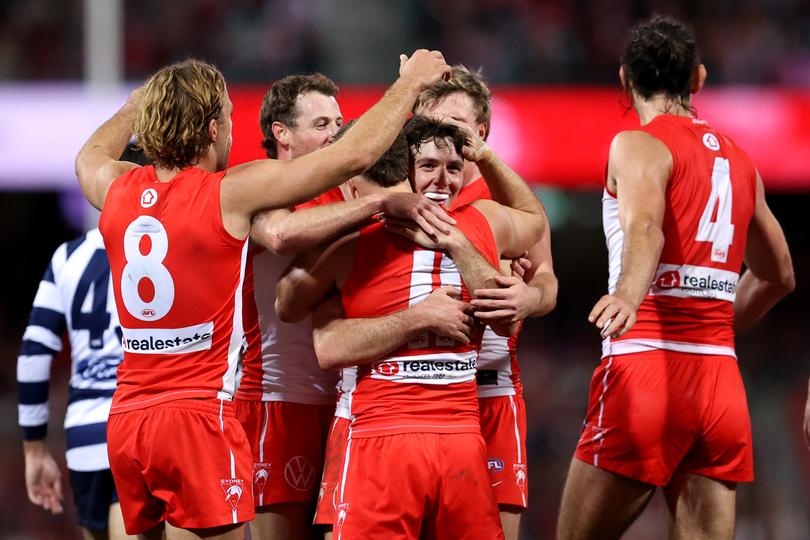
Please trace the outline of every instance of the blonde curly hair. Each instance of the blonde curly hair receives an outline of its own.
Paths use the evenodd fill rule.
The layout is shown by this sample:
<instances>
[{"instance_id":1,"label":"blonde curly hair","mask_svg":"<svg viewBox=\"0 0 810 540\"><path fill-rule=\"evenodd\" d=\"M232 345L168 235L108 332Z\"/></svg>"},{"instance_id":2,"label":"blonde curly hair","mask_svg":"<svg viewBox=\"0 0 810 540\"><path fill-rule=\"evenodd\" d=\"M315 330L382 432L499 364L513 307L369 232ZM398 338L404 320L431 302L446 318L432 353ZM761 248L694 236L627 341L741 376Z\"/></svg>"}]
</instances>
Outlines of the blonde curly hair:
<instances>
[{"instance_id":1,"label":"blonde curly hair","mask_svg":"<svg viewBox=\"0 0 810 540\"><path fill-rule=\"evenodd\" d=\"M220 120L225 92L225 81L223 75L212 65L202 61L190 59L160 69L146 83L132 131L148 159L161 167L182 169L195 164L206 153L211 142L208 127L211 119Z\"/></svg>"}]
</instances>

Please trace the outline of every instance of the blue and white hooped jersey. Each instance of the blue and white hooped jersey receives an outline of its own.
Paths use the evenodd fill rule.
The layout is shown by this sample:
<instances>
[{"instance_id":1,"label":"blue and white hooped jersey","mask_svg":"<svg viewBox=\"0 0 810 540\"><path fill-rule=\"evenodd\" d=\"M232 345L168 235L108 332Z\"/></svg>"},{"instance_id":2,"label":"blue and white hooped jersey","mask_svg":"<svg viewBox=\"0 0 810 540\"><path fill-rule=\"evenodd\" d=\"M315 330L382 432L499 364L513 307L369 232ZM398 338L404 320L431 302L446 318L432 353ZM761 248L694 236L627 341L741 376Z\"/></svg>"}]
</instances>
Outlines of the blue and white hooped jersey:
<instances>
[{"instance_id":1,"label":"blue and white hooped jersey","mask_svg":"<svg viewBox=\"0 0 810 540\"><path fill-rule=\"evenodd\" d=\"M106 444L106 426L113 393L116 387L116 371L123 357L119 324L112 291L108 258L98 228L57 248L38 288L18 359L17 376L19 391L19 422L26 440L43 439L47 433L50 368L54 357L62 349L62 336L67 329L70 343L72 364L69 385L69 400L65 418L68 469L79 471L91 471L109 468Z\"/></svg>"}]
</instances>

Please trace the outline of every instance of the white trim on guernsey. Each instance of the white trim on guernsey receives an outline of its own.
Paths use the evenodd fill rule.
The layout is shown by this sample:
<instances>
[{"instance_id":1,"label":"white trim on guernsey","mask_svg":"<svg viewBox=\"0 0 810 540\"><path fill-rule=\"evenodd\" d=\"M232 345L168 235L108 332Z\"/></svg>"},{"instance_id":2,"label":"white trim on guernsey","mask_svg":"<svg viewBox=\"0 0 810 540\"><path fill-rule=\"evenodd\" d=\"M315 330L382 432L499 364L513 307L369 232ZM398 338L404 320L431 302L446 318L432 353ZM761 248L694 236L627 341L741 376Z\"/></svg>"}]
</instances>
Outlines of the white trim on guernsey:
<instances>
[{"instance_id":1,"label":"white trim on guernsey","mask_svg":"<svg viewBox=\"0 0 810 540\"><path fill-rule=\"evenodd\" d=\"M240 259L240 266L239 281L234 295L233 318L228 354L228 367L222 378L222 387L217 396L222 399L231 399L236 389L236 376L242 356L242 349L244 338L243 311L243 290L249 241L250 240L246 239L243 246Z\"/></svg>"},{"instance_id":2,"label":"white trim on guernsey","mask_svg":"<svg viewBox=\"0 0 810 540\"><path fill-rule=\"evenodd\" d=\"M677 352L715 356L729 356L736 359L736 353L733 347L664 340L650 339L631 339L614 341L609 338L605 338L602 343L602 357L624 355L644 352L656 350L667 350Z\"/></svg>"}]
</instances>

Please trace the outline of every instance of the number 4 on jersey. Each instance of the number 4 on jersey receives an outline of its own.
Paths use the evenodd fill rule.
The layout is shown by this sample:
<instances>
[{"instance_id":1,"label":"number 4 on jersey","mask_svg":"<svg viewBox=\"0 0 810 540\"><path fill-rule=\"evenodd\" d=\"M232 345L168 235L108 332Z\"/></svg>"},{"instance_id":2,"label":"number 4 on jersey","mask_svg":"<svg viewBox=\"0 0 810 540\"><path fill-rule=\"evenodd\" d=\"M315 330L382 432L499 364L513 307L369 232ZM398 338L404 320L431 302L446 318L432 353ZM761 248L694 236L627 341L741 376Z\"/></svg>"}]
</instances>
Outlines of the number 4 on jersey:
<instances>
[{"instance_id":1,"label":"number 4 on jersey","mask_svg":"<svg viewBox=\"0 0 810 540\"><path fill-rule=\"evenodd\" d=\"M106 254L103 249L99 249L93 254L79 280L71 306L71 315L72 327L77 330L86 329L90 334L89 345L90 349L102 349L104 341L103 337L111 322L111 315L107 310L108 287L110 276L110 269ZM88 302L88 297L91 293L92 286L92 299ZM85 306L86 302L90 303L90 306Z\"/></svg>"},{"instance_id":2,"label":"number 4 on jersey","mask_svg":"<svg viewBox=\"0 0 810 540\"><path fill-rule=\"evenodd\" d=\"M727 261L729 246L733 244L734 226L731 221L732 211L732 190L729 160L721 157L715 157L712 173L712 190L699 222L698 230L695 240L701 242L712 242L711 258L713 262L723 263Z\"/></svg>"}]
</instances>

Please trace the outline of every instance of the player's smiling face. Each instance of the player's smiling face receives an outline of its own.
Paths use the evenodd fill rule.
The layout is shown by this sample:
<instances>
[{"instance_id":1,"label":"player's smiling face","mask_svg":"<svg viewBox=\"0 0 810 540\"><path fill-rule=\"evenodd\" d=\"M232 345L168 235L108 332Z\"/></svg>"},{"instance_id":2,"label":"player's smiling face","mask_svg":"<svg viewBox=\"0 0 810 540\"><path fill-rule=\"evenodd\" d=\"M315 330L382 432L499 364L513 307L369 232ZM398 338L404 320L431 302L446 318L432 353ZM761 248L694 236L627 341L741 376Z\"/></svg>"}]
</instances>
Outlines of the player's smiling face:
<instances>
[{"instance_id":1,"label":"player's smiling face","mask_svg":"<svg viewBox=\"0 0 810 540\"><path fill-rule=\"evenodd\" d=\"M338 104L335 98L316 91L311 91L299 96L296 103L297 116L295 126L288 126L290 139L289 143L293 158L303 156L330 144L334 141L335 135L344 121Z\"/></svg>"},{"instance_id":2,"label":"player's smiling face","mask_svg":"<svg viewBox=\"0 0 810 540\"><path fill-rule=\"evenodd\" d=\"M430 199L442 205L448 205L454 199L461 187L464 164L462 157L457 153L453 144L449 139L436 141L432 140L422 142L420 147L413 157L411 176L414 192L423 194Z\"/></svg>"}]
</instances>

